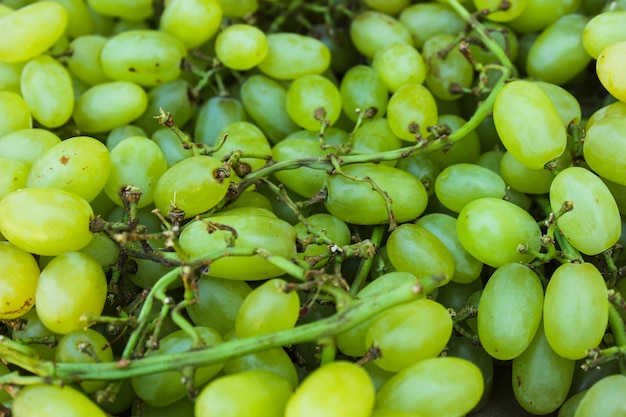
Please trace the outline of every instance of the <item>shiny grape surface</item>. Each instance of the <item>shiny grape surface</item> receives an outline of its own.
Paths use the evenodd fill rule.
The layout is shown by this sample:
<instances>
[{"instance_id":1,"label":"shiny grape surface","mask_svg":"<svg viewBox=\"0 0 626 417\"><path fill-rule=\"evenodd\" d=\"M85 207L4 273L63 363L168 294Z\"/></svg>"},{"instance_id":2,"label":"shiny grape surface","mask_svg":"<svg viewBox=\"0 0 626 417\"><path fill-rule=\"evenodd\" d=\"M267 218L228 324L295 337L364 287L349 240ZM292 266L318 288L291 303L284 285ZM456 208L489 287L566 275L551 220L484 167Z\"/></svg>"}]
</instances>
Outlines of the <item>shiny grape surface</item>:
<instances>
[{"instance_id":1,"label":"shiny grape surface","mask_svg":"<svg viewBox=\"0 0 626 417\"><path fill-rule=\"evenodd\" d=\"M626 2L598 0L387 0L3 0L0 5L0 297L0 416L191 417L451 417L493 414L493 384L503 384L513 400L505 415L622 416L623 352L626 347L625 268L626 144Z\"/></svg>"}]
</instances>

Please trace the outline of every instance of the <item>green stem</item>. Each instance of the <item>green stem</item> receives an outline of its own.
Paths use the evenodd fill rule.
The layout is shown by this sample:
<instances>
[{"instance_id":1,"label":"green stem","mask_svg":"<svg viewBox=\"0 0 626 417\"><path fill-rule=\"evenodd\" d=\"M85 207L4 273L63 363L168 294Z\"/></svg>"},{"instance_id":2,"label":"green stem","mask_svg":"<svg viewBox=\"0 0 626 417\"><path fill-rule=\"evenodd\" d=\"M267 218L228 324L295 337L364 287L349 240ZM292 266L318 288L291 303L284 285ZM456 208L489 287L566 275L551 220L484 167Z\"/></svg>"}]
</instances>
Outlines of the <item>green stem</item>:
<instances>
[{"instance_id":1,"label":"green stem","mask_svg":"<svg viewBox=\"0 0 626 417\"><path fill-rule=\"evenodd\" d=\"M374 261L374 257L367 257L361 260L357 274L350 286L350 294L354 296L358 293L363 286L369 274ZM379 248L381 244L384 232L384 226L374 226L370 240L375 247Z\"/></svg>"},{"instance_id":2,"label":"green stem","mask_svg":"<svg viewBox=\"0 0 626 417\"><path fill-rule=\"evenodd\" d=\"M33 365L24 368L40 376L55 378L68 383L90 380L115 380L167 371L180 370L186 367L208 366L253 353L284 346L321 340L345 331L391 307L418 299L436 288L442 279L437 276L423 279L415 284L405 285L383 294L349 304L345 309L330 317L312 323L281 331L257 336L229 341L221 344L187 352L147 356L141 359L129 360L121 360L117 362L88 364L54 363L40 359L26 358ZM6 361L20 366L25 362L23 353L10 347L15 343L4 337L0 337L0 354Z\"/></svg>"},{"instance_id":3,"label":"green stem","mask_svg":"<svg viewBox=\"0 0 626 417\"><path fill-rule=\"evenodd\" d=\"M609 304L609 324L612 333L615 339L616 345L623 348L626 348L626 329L623 321L617 309L613 304Z\"/></svg>"}]
</instances>

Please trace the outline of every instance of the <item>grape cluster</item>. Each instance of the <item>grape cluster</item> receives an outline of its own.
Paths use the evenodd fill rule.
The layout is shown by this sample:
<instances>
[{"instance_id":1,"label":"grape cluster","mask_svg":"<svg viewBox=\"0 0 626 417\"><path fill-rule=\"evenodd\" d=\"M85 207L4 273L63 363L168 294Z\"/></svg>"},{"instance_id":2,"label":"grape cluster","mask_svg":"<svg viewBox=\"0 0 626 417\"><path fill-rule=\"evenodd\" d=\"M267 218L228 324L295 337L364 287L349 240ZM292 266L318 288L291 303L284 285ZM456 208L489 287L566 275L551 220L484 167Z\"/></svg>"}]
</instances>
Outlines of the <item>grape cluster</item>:
<instances>
[{"instance_id":1,"label":"grape cluster","mask_svg":"<svg viewBox=\"0 0 626 417\"><path fill-rule=\"evenodd\" d=\"M77 416L314 417L455 417L478 411L490 403L495 364L511 368L511 388L519 406L531 414L567 417L625 416L626 266L623 231L626 196L626 2L597 0L326 0L4 0L0 5L0 306L0 416L27 417Z\"/></svg>"}]
</instances>

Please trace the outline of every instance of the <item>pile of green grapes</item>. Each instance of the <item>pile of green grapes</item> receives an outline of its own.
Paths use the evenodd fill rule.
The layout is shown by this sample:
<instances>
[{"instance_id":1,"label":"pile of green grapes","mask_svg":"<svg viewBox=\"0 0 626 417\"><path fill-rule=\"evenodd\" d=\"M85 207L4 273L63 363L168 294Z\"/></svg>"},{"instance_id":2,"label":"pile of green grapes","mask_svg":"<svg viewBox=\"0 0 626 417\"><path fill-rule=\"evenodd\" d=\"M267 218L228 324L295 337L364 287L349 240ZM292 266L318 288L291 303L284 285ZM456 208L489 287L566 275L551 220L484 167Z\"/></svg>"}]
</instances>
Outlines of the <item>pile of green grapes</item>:
<instances>
[{"instance_id":1,"label":"pile of green grapes","mask_svg":"<svg viewBox=\"0 0 626 417\"><path fill-rule=\"evenodd\" d=\"M477 412L490 403L495 367L508 367L519 408L533 414L566 417L626 416L626 258L622 233L626 196L626 1L584 0L2 0L0 10L0 417L171 416L183 417L456 417Z\"/></svg>"}]
</instances>

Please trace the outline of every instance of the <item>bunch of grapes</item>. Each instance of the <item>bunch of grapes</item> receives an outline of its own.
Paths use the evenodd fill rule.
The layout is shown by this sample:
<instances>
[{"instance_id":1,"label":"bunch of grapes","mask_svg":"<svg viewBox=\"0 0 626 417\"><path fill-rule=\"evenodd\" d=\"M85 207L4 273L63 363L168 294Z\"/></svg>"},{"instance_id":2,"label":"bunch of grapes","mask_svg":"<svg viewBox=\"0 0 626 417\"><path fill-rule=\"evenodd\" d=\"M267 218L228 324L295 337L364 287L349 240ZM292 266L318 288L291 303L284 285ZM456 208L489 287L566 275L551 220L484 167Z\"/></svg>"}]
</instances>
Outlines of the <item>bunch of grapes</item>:
<instances>
[{"instance_id":1,"label":"bunch of grapes","mask_svg":"<svg viewBox=\"0 0 626 417\"><path fill-rule=\"evenodd\" d=\"M478 411L490 403L495 366L509 367L518 407L536 415L557 414L561 417L626 416L626 259L622 234L626 197L626 2L597 0L313 0L3 0L0 9L0 416L391 417L455 417Z\"/></svg>"}]
</instances>

